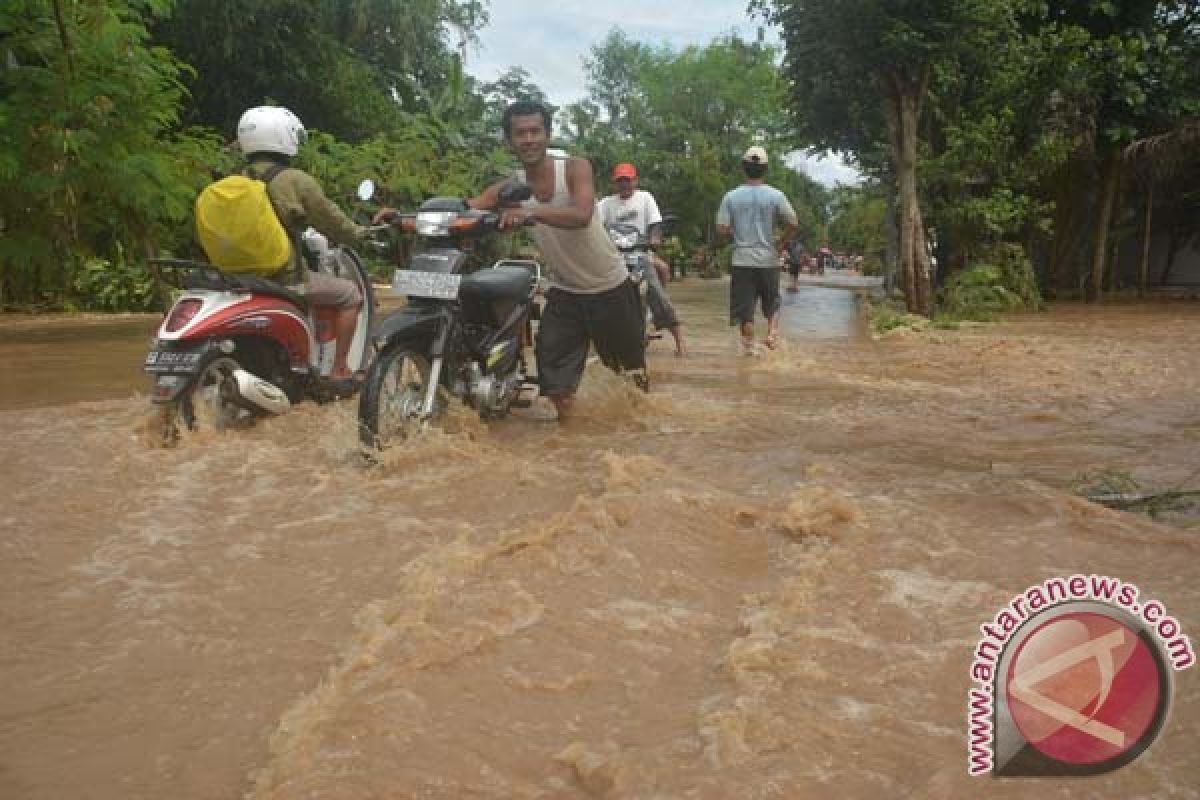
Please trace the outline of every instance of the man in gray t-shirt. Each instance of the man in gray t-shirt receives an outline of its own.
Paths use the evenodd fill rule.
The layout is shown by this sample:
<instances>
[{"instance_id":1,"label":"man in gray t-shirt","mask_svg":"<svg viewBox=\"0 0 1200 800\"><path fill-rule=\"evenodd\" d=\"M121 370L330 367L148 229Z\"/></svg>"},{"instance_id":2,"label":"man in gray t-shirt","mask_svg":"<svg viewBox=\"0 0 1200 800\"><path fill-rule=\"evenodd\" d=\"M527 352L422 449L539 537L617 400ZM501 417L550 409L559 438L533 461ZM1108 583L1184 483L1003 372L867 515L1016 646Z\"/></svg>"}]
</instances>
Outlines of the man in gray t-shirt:
<instances>
[{"instance_id":1,"label":"man in gray t-shirt","mask_svg":"<svg viewBox=\"0 0 1200 800\"><path fill-rule=\"evenodd\" d=\"M767 347L775 348L778 337L778 320L781 301L779 289L780 261L797 227L797 217L785 194L763 182L767 167L767 153L762 147L752 146L743 154L742 163L747 179L743 185L727 193L723 198L717 214L717 231L723 236L733 236L733 245L730 298L730 325L740 325L743 354L754 355L754 309L756 301L760 302L768 323L768 334L764 342ZM783 238L777 243L774 235L777 225L784 229Z\"/></svg>"}]
</instances>

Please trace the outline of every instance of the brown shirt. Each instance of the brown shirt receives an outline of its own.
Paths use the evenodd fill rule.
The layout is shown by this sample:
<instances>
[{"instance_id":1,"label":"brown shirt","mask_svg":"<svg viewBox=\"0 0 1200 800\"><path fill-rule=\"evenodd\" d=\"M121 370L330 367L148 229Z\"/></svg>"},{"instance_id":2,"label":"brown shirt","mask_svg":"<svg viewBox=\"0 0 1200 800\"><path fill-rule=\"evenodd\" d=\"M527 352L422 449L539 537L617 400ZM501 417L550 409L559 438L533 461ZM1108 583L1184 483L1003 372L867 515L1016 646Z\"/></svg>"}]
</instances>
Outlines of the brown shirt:
<instances>
[{"instance_id":1,"label":"brown shirt","mask_svg":"<svg viewBox=\"0 0 1200 800\"><path fill-rule=\"evenodd\" d=\"M310 225L335 243L353 246L362 236L365 229L355 223L334 203L326 197L320 185L312 176L300 169L287 167L268 184L268 194L282 223L296 241L298 234ZM251 163L247 169L247 174L259 178L272 166L272 162L263 160ZM293 274L298 265L299 254L293 245L291 262L287 266L289 274Z\"/></svg>"}]
</instances>

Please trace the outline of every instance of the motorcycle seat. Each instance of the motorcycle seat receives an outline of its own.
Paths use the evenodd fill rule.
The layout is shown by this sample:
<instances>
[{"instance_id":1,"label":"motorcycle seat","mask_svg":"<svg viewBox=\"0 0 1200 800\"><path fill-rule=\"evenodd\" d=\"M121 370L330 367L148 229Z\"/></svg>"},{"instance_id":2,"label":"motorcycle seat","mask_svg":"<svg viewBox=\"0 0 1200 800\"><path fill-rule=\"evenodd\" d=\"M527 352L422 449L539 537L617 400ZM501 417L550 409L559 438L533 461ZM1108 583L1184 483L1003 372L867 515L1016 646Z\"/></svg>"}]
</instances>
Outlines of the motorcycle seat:
<instances>
[{"instance_id":1,"label":"motorcycle seat","mask_svg":"<svg viewBox=\"0 0 1200 800\"><path fill-rule=\"evenodd\" d=\"M242 289L259 294L279 298L294 304L301 308L308 308L308 302L303 296L271 280L247 275L236 275L230 282L233 290Z\"/></svg>"},{"instance_id":2,"label":"motorcycle seat","mask_svg":"<svg viewBox=\"0 0 1200 800\"><path fill-rule=\"evenodd\" d=\"M519 301L531 296L534 286L534 274L524 267L497 267L492 269L484 269L463 277L460 287L460 296L470 297L482 301L509 300Z\"/></svg>"}]
</instances>

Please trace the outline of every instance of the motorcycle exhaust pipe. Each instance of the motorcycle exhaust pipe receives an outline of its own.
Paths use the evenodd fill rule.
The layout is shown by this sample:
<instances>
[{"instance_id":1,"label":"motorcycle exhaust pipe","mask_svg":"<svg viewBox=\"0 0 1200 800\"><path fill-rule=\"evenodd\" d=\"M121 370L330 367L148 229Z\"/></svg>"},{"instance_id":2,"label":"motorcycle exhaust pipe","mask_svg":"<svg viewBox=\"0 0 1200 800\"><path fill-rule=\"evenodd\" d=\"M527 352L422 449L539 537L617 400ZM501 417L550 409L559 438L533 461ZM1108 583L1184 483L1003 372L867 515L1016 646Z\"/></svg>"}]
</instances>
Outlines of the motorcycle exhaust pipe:
<instances>
[{"instance_id":1,"label":"motorcycle exhaust pipe","mask_svg":"<svg viewBox=\"0 0 1200 800\"><path fill-rule=\"evenodd\" d=\"M239 400L246 404L264 412L278 415L290 410L291 404L286 394L283 390L271 383L261 379L243 369L239 368L232 372Z\"/></svg>"}]
</instances>

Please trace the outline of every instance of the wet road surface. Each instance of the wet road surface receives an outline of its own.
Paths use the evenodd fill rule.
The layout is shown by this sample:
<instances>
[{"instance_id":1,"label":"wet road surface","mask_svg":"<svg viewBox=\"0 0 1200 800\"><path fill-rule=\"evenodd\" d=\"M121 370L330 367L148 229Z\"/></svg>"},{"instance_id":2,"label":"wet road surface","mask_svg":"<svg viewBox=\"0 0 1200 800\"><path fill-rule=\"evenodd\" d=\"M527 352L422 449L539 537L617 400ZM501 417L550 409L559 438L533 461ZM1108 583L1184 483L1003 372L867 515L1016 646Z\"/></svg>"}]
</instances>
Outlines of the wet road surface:
<instances>
[{"instance_id":1,"label":"wet road surface","mask_svg":"<svg viewBox=\"0 0 1200 800\"><path fill-rule=\"evenodd\" d=\"M562 427L527 412L486 427L462 411L418 441L366 466L356 445L353 403L312 406L227 436L192 436L170 451L153 446L137 365L153 320L130 321L95 374L129 380L30 398L5 383L0 539L0 798L566 798L1029 797L1030 783L968 779L965 734L970 662L981 624L1024 587L1053 576L1092 572L1119 576L1159 599L1193 634L1200 622L1197 531L1093 506L1072 493L1084 471L1119 467L1152 486L1178 485L1200 474L1199 354L1181 345L1200 335L1200 308L1184 305L1057 310L981 328L870 338L857 318L852 295L805 288L787 301L782 349L753 359L738 356L722 283L695 281L669 287L689 328L692 357L675 360L666 341L652 344L653 393L645 397L599 368L587 374L576 421ZM1200 692L1192 671L1179 674L1173 711L1161 739L1132 765L1099 779L1039 781L1039 797L1197 797ZM13 335L0 329L0 355L25 352L30 371L65 352L75 334Z\"/></svg>"}]
</instances>

